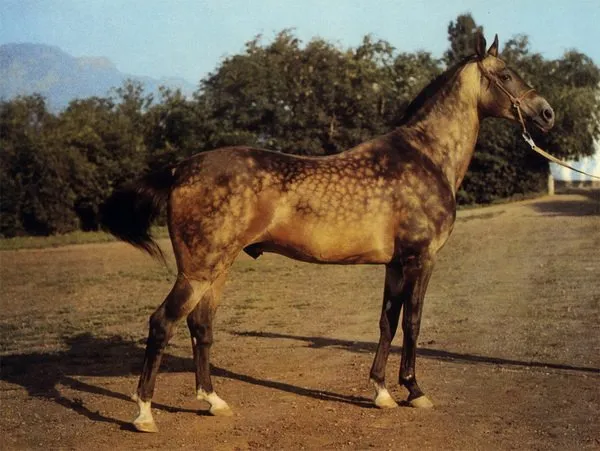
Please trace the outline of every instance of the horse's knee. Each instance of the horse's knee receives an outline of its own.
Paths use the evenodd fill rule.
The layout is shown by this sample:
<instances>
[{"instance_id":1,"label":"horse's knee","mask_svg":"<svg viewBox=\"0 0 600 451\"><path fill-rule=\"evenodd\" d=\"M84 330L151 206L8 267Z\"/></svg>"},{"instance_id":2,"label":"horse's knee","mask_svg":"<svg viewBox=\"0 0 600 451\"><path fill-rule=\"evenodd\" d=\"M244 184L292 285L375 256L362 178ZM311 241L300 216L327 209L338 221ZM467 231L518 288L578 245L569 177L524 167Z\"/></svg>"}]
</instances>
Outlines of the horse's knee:
<instances>
[{"instance_id":1,"label":"horse's knee","mask_svg":"<svg viewBox=\"0 0 600 451\"><path fill-rule=\"evenodd\" d=\"M193 340L195 344L206 346L210 346L213 342L213 338L212 325L207 322L198 322L188 317L188 326Z\"/></svg>"},{"instance_id":2,"label":"horse's knee","mask_svg":"<svg viewBox=\"0 0 600 451\"><path fill-rule=\"evenodd\" d=\"M403 324L403 333L404 337L412 342L416 343L420 332L420 322L412 320L414 321L408 321Z\"/></svg>"},{"instance_id":3,"label":"horse's knee","mask_svg":"<svg viewBox=\"0 0 600 451\"><path fill-rule=\"evenodd\" d=\"M169 328L161 312L158 311L149 317L149 333L147 343L148 347L155 350L161 350L165 348L169 338Z\"/></svg>"}]
</instances>

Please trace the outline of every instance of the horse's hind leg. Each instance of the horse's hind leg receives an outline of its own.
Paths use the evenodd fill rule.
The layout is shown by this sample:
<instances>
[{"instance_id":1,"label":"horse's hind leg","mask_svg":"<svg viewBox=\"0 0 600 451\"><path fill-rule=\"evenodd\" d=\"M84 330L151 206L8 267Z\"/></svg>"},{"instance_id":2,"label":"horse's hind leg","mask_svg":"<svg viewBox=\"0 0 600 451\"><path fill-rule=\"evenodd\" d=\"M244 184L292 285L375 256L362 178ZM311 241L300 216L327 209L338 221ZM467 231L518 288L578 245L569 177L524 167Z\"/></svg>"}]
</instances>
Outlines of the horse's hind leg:
<instances>
[{"instance_id":1,"label":"horse's hind leg","mask_svg":"<svg viewBox=\"0 0 600 451\"><path fill-rule=\"evenodd\" d=\"M154 390L156 378L164 349L173 333L175 324L182 318L188 315L196 306L199 301L210 286L210 282L206 280L190 280L180 272L171 291L159 308L151 315L149 323L149 333L147 341L143 367L134 399L138 404L139 413L133 424L137 430L145 432L156 432L157 430L151 411L151 401Z\"/></svg>"},{"instance_id":2,"label":"horse's hind leg","mask_svg":"<svg viewBox=\"0 0 600 451\"><path fill-rule=\"evenodd\" d=\"M210 413L219 416L231 416L232 412L227 403L218 396L215 392L212 385L210 371L210 350L213 340L213 329L212 325L215 313L219 303L226 276L224 273L214 282L210 289L206 291L204 295L194 310L188 315L187 320L188 327L190 331L195 365L196 369L196 391L198 399L207 401L210 405Z\"/></svg>"}]
</instances>

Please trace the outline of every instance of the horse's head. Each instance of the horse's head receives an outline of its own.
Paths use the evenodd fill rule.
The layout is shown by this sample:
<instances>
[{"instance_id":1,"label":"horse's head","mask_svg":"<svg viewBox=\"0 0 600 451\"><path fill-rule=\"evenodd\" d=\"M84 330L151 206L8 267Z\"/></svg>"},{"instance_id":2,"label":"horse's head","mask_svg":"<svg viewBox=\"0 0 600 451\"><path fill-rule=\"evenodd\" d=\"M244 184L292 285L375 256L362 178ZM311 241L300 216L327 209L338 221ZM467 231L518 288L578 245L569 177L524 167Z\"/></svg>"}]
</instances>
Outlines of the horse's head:
<instances>
[{"instance_id":1,"label":"horse's head","mask_svg":"<svg viewBox=\"0 0 600 451\"><path fill-rule=\"evenodd\" d=\"M498 36L486 52L486 40L480 32L476 34L476 53L477 63L482 75L481 80L480 109L486 116L501 117L520 122L524 127L524 120L529 120L544 132L548 131L553 127L555 119L554 112L550 104L520 77L515 71L508 67L506 63L498 57Z\"/></svg>"}]
</instances>

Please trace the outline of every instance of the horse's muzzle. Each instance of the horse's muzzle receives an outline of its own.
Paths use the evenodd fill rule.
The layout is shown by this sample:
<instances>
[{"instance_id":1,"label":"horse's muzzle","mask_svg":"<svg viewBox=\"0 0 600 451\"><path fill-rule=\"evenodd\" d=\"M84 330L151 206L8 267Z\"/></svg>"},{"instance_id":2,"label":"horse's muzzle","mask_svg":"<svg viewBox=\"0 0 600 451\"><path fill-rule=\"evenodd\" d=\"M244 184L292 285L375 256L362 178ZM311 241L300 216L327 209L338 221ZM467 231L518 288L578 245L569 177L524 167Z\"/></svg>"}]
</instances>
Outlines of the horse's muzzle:
<instances>
[{"instance_id":1,"label":"horse's muzzle","mask_svg":"<svg viewBox=\"0 0 600 451\"><path fill-rule=\"evenodd\" d=\"M540 97L534 108L535 114L531 118L532 122L540 129L544 132L548 132L554 126L555 122L555 115L554 111L548 102L544 99Z\"/></svg>"}]
</instances>

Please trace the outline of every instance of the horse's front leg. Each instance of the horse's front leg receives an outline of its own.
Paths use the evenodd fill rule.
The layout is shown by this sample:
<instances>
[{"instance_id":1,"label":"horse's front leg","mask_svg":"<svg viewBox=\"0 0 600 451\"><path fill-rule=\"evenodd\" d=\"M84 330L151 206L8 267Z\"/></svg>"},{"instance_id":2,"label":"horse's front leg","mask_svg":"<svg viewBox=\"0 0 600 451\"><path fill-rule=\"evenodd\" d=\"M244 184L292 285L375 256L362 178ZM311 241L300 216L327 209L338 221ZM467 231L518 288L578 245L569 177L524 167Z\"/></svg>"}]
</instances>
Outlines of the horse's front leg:
<instances>
[{"instance_id":1,"label":"horse's front leg","mask_svg":"<svg viewBox=\"0 0 600 451\"><path fill-rule=\"evenodd\" d=\"M401 288L402 284L402 267L397 264L390 264L386 266L386 271L383 302L380 320L379 324L380 328L380 337L375 357L370 372L370 378L376 390L375 399L375 406L382 408L392 408L397 407L397 404L388 391L385 385L385 371L392 340L396 332L399 320L399 316L402 306Z\"/></svg>"},{"instance_id":2,"label":"horse's front leg","mask_svg":"<svg viewBox=\"0 0 600 451\"><path fill-rule=\"evenodd\" d=\"M402 320L403 336L403 343L399 379L400 383L409 390L408 402L412 407L429 408L434 406L417 384L415 367L416 353L416 348L420 327L423 303L426 290L434 265L433 257L423 256L413 259L404 265L404 276L403 297L404 311Z\"/></svg>"}]
</instances>

